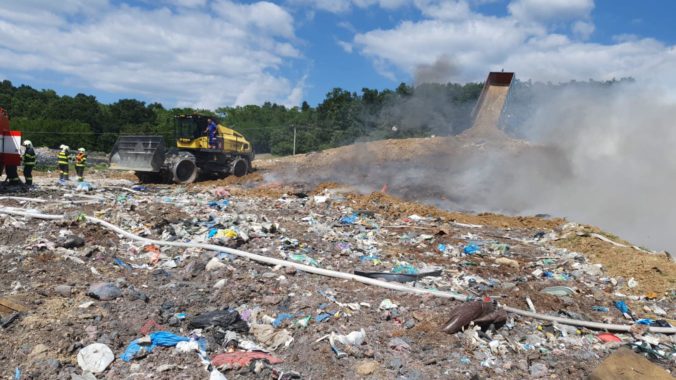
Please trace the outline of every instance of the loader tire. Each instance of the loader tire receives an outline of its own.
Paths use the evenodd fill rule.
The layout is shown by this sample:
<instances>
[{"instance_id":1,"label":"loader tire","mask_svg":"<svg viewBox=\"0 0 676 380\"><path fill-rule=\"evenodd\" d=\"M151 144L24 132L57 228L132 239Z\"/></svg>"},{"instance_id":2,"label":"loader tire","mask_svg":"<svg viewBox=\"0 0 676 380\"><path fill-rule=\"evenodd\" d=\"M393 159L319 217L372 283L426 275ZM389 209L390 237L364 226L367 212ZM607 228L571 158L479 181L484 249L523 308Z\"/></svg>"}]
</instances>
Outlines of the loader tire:
<instances>
[{"instance_id":1,"label":"loader tire","mask_svg":"<svg viewBox=\"0 0 676 380\"><path fill-rule=\"evenodd\" d=\"M240 157L232 161L230 167L230 172L231 174L236 176L237 177L241 177L245 175L249 172L249 166L248 161Z\"/></svg>"},{"instance_id":2,"label":"loader tire","mask_svg":"<svg viewBox=\"0 0 676 380\"><path fill-rule=\"evenodd\" d=\"M182 152L171 158L171 170L172 182L179 184L186 184L194 182L196 180L198 173L195 156L190 153Z\"/></svg>"}]
</instances>

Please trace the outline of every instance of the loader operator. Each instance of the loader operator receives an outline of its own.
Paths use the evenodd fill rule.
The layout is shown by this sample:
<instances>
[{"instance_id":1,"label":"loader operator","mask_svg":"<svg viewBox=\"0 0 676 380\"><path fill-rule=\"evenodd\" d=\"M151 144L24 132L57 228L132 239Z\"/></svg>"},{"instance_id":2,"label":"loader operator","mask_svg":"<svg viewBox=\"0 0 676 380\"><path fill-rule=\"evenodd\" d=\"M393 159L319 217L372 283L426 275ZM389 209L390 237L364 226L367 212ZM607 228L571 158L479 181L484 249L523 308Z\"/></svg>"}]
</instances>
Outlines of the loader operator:
<instances>
[{"instance_id":1,"label":"loader operator","mask_svg":"<svg viewBox=\"0 0 676 380\"><path fill-rule=\"evenodd\" d=\"M78 182L83 182L84 180L84 170L86 165L87 157L85 148L79 148L77 154L75 158L75 167L78 178Z\"/></svg>"},{"instance_id":2,"label":"loader operator","mask_svg":"<svg viewBox=\"0 0 676 380\"><path fill-rule=\"evenodd\" d=\"M28 186L32 186L33 182L32 173L34 167L36 163L36 155L30 140L25 140L23 144L25 147L25 151L23 155L23 173L25 180L25 184Z\"/></svg>"},{"instance_id":3,"label":"loader operator","mask_svg":"<svg viewBox=\"0 0 676 380\"><path fill-rule=\"evenodd\" d=\"M208 119L208 125L206 130L204 131L209 134L208 135L208 140L209 148L212 149L217 149L217 140L216 135L217 131L217 127L213 120L212 119Z\"/></svg>"},{"instance_id":4,"label":"loader operator","mask_svg":"<svg viewBox=\"0 0 676 380\"><path fill-rule=\"evenodd\" d=\"M57 156L58 167L60 174L60 181L69 181L69 147L65 145L61 145L60 148L61 149Z\"/></svg>"}]
</instances>

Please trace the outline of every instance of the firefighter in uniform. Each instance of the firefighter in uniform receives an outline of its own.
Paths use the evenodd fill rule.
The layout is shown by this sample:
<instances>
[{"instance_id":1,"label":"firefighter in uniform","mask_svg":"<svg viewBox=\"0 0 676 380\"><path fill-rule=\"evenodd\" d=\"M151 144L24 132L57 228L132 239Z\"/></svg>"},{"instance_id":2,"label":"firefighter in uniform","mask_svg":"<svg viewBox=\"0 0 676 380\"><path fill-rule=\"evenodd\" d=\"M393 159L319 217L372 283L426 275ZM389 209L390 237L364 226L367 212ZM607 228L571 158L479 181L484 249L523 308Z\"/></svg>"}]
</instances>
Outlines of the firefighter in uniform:
<instances>
[{"instance_id":1,"label":"firefighter in uniform","mask_svg":"<svg viewBox=\"0 0 676 380\"><path fill-rule=\"evenodd\" d=\"M60 180L65 181L69 181L69 147L65 145L60 146L61 149L57 156L58 167L60 174Z\"/></svg>"},{"instance_id":2,"label":"firefighter in uniform","mask_svg":"<svg viewBox=\"0 0 676 380\"><path fill-rule=\"evenodd\" d=\"M28 186L32 186L33 181L32 174L33 169L36 163L36 155L30 140L25 140L23 144L25 147L25 151L23 157L23 172L25 180L25 184Z\"/></svg>"},{"instance_id":3,"label":"firefighter in uniform","mask_svg":"<svg viewBox=\"0 0 676 380\"><path fill-rule=\"evenodd\" d=\"M75 158L75 167L78 178L78 182L83 182L84 178L84 170L86 165L87 157L85 148L79 148L77 154Z\"/></svg>"},{"instance_id":4,"label":"firefighter in uniform","mask_svg":"<svg viewBox=\"0 0 676 380\"><path fill-rule=\"evenodd\" d=\"M20 185L21 181L19 177L18 172L17 166L7 166L5 167L6 173L6 181L7 181L9 185Z\"/></svg>"}]
</instances>

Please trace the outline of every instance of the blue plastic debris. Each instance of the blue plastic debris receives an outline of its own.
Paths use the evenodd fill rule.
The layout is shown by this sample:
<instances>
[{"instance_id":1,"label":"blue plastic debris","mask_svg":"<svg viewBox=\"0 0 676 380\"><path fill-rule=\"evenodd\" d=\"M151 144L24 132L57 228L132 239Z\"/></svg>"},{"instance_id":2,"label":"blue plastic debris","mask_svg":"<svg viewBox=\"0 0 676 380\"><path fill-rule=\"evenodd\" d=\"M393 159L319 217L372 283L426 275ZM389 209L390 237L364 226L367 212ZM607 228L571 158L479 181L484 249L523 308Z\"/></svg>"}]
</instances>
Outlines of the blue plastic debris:
<instances>
[{"instance_id":1,"label":"blue plastic debris","mask_svg":"<svg viewBox=\"0 0 676 380\"><path fill-rule=\"evenodd\" d=\"M147 191L147 187L142 185L135 185L131 187L132 190L137 191Z\"/></svg>"},{"instance_id":2,"label":"blue plastic debris","mask_svg":"<svg viewBox=\"0 0 676 380\"><path fill-rule=\"evenodd\" d=\"M221 210L229 206L230 202L228 199L222 199L224 200L214 201L209 201L208 204L209 207L219 209Z\"/></svg>"},{"instance_id":3,"label":"blue plastic debris","mask_svg":"<svg viewBox=\"0 0 676 380\"><path fill-rule=\"evenodd\" d=\"M218 229L214 228L213 228L208 231L208 236L206 236L210 239L218 233Z\"/></svg>"},{"instance_id":4,"label":"blue plastic debris","mask_svg":"<svg viewBox=\"0 0 676 380\"><path fill-rule=\"evenodd\" d=\"M83 181L82 182L78 182L77 189L79 191L90 191L92 190L92 186L89 182Z\"/></svg>"},{"instance_id":5,"label":"blue plastic debris","mask_svg":"<svg viewBox=\"0 0 676 380\"><path fill-rule=\"evenodd\" d=\"M544 277L557 280L564 281L570 280L570 276L568 274L562 273L555 273L550 271L546 271L543 273Z\"/></svg>"},{"instance_id":6,"label":"blue plastic debris","mask_svg":"<svg viewBox=\"0 0 676 380\"><path fill-rule=\"evenodd\" d=\"M236 256L225 252L221 252L216 256L221 260L226 259L230 261L234 260L236 257Z\"/></svg>"},{"instance_id":7,"label":"blue plastic debris","mask_svg":"<svg viewBox=\"0 0 676 380\"><path fill-rule=\"evenodd\" d=\"M417 274L417 271L418 272L416 268L409 264L398 264L398 265L394 267L391 271L392 273L405 274Z\"/></svg>"},{"instance_id":8,"label":"blue plastic debris","mask_svg":"<svg viewBox=\"0 0 676 380\"><path fill-rule=\"evenodd\" d=\"M467 357L462 357L460 360L461 363L465 365L469 365L471 362L469 358Z\"/></svg>"},{"instance_id":9,"label":"blue plastic debris","mask_svg":"<svg viewBox=\"0 0 676 380\"><path fill-rule=\"evenodd\" d=\"M344 216L340 218L339 222L342 224L348 225L353 224L357 222L357 217L358 217L356 213L353 214L348 216Z\"/></svg>"},{"instance_id":10,"label":"blue plastic debris","mask_svg":"<svg viewBox=\"0 0 676 380\"><path fill-rule=\"evenodd\" d=\"M283 323L283 321L289 319L293 319L295 315L287 313L282 313L278 315L277 315L276 319L272 322L272 324L275 328L279 328Z\"/></svg>"},{"instance_id":11,"label":"blue plastic debris","mask_svg":"<svg viewBox=\"0 0 676 380\"><path fill-rule=\"evenodd\" d=\"M480 251L480 247L474 243L471 243L464 247L463 252L466 254L470 255L476 253Z\"/></svg>"},{"instance_id":12,"label":"blue plastic debris","mask_svg":"<svg viewBox=\"0 0 676 380\"><path fill-rule=\"evenodd\" d=\"M176 316L175 317L179 320L185 320L183 319L187 318L187 314L185 313L178 313L174 315Z\"/></svg>"},{"instance_id":13,"label":"blue plastic debris","mask_svg":"<svg viewBox=\"0 0 676 380\"><path fill-rule=\"evenodd\" d=\"M323 313L321 313L315 317L315 321L316 323L320 323L329 319L333 316L333 314L325 312Z\"/></svg>"},{"instance_id":14,"label":"blue plastic debris","mask_svg":"<svg viewBox=\"0 0 676 380\"><path fill-rule=\"evenodd\" d=\"M607 312L610 310L606 307L602 306L592 306L592 310L594 311L601 312Z\"/></svg>"},{"instance_id":15,"label":"blue plastic debris","mask_svg":"<svg viewBox=\"0 0 676 380\"><path fill-rule=\"evenodd\" d=\"M199 337L197 340L198 346L200 350L206 354L207 344L208 343L206 338L204 337Z\"/></svg>"},{"instance_id":16,"label":"blue plastic debris","mask_svg":"<svg viewBox=\"0 0 676 380\"><path fill-rule=\"evenodd\" d=\"M128 270L132 270L132 268L131 266L120 259L115 257L113 257L113 263L123 268Z\"/></svg>"},{"instance_id":17,"label":"blue plastic debris","mask_svg":"<svg viewBox=\"0 0 676 380\"><path fill-rule=\"evenodd\" d=\"M441 253L442 251L442 253L446 251L446 247L447 248L445 244L438 244L437 248Z\"/></svg>"},{"instance_id":18,"label":"blue plastic debris","mask_svg":"<svg viewBox=\"0 0 676 380\"><path fill-rule=\"evenodd\" d=\"M616 308L624 314L629 314L630 312L628 307L624 301L615 301L614 304Z\"/></svg>"},{"instance_id":19,"label":"blue plastic debris","mask_svg":"<svg viewBox=\"0 0 676 380\"><path fill-rule=\"evenodd\" d=\"M643 319L640 319L635 322L638 324L645 325L649 326L653 324L655 322L651 319L647 318Z\"/></svg>"},{"instance_id":20,"label":"blue plastic debris","mask_svg":"<svg viewBox=\"0 0 676 380\"><path fill-rule=\"evenodd\" d=\"M179 342L191 340L187 337L179 336L169 332L158 331L149 334L150 340L150 345L140 345L139 343L140 339L133 340L128 346L125 351L120 357L124 362L129 362L136 357L152 352L154 348L158 346L165 347L175 347Z\"/></svg>"},{"instance_id":21,"label":"blue plastic debris","mask_svg":"<svg viewBox=\"0 0 676 380\"><path fill-rule=\"evenodd\" d=\"M19 380L21 377L21 371L19 367L16 367L15 372L14 380Z\"/></svg>"}]
</instances>

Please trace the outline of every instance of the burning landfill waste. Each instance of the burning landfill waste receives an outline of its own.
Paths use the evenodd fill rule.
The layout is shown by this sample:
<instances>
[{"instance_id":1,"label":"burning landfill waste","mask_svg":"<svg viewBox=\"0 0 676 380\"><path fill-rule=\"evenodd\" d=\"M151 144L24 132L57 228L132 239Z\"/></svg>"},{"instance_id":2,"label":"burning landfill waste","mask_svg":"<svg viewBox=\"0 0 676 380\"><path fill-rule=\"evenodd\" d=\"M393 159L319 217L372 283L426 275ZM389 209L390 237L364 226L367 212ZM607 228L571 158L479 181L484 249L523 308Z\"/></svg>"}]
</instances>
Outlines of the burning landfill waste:
<instances>
[{"instance_id":1,"label":"burning landfill waste","mask_svg":"<svg viewBox=\"0 0 676 380\"><path fill-rule=\"evenodd\" d=\"M395 188L404 197L416 192L414 199L440 198L438 205L455 205L494 193L492 187L477 195L472 183L498 172L501 157L525 164L535 158L542 164L556 165L562 152L514 140L496 128L508 99L513 73L490 73L474 113L475 125L457 137L378 142L285 159L252 163L261 173L189 184L136 184L126 172L89 172L90 191L54 184L55 176L36 176L37 189L25 194L7 194L0 197L1 231L0 326L0 373L3 378L93 379L98 378L245 378L276 379L317 378L590 378L599 379L635 378L668 379L676 368L675 286L676 266L665 254L638 247L595 228L552 217L517 217L444 211L431 205L404 201L384 193ZM426 156L398 172L404 178L415 179L407 186L387 174L387 153L405 160L421 152L447 152L449 161L468 153L467 160L457 163L456 195L468 190L464 198L440 191L447 185L419 187L415 181L430 180L429 171L449 169ZM172 158L174 182L188 182L194 170L185 155ZM249 172L252 157L246 154L230 162L232 173ZM469 175L477 160L484 160L486 172ZM368 179L354 177L362 169L381 172ZM383 192L359 194L377 181ZM324 170L340 158L342 168ZM495 178L497 188L505 188L504 178ZM514 200L508 193L495 202ZM365 169L366 161L383 165ZM369 154L368 161L353 152Z\"/></svg>"}]
</instances>

